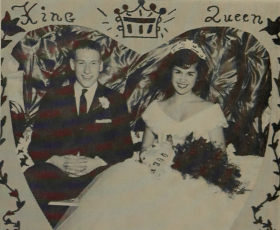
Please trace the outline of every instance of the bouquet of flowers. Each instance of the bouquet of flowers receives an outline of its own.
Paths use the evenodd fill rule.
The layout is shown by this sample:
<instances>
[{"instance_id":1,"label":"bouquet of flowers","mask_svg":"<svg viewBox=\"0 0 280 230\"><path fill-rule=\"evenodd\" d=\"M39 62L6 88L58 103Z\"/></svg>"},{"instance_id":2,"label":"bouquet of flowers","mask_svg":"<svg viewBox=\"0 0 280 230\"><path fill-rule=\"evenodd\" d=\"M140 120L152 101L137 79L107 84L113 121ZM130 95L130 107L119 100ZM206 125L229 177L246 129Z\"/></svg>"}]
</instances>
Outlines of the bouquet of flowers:
<instances>
[{"instance_id":1,"label":"bouquet of flowers","mask_svg":"<svg viewBox=\"0 0 280 230\"><path fill-rule=\"evenodd\" d=\"M193 140L193 134L191 133L186 139L183 145L178 145L173 148L176 154L173 160L173 165L171 165L172 168L179 171L185 179L187 174L191 176L192 178L197 179L201 177L205 179L209 184L213 184L221 188L225 192L229 193L233 193L237 192L241 183L237 180L241 176L240 171L237 166L229 162L228 161L226 153L219 148L214 147L212 143L207 141L201 137L197 140Z\"/></svg>"}]
</instances>

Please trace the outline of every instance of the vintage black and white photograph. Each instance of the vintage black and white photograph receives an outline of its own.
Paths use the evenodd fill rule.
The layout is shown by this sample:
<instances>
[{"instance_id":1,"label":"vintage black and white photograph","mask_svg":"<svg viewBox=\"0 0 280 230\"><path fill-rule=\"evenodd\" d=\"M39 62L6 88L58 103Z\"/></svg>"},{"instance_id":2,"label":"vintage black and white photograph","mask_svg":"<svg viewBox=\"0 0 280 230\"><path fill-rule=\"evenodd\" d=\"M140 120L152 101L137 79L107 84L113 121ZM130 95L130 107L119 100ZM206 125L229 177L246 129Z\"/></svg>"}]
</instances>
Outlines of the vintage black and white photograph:
<instances>
[{"instance_id":1,"label":"vintage black and white photograph","mask_svg":"<svg viewBox=\"0 0 280 230\"><path fill-rule=\"evenodd\" d=\"M194 216L200 209L218 209L222 213L233 212L232 216L226 214L230 226L254 186L263 158L268 135L270 112L271 75L269 54L256 38L245 32L229 27L200 28L186 32L144 55L140 55L98 31L78 26L49 26L29 32L13 49L12 55L18 63L18 72L14 73L15 99L10 101L10 105L14 136L25 177L36 200L51 225L55 227L69 207L79 205L76 210L59 229L77 229L85 225L99 229L131 229L136 225L156 229L161 221L168 230L175 220L185 219L180 215L188 215L186 222L181 220L182 228L188 226L198 228L206 222L210 229L217 229L223 215L203 214L204 222ZM183 202L180 196L185 197Z\"/></svg>"}]
</instances>

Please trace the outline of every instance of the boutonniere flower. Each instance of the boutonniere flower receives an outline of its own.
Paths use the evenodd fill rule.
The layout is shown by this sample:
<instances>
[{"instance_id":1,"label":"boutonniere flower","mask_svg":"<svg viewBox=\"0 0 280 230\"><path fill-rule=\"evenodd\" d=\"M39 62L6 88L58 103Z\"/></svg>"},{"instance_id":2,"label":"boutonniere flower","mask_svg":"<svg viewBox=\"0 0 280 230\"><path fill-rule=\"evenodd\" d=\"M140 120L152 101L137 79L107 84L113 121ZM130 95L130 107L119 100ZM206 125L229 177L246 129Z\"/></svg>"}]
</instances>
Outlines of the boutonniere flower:
<instances>
[{"instance_id":1,"label":"boutonniere flower","mask_svg":"<svg viewBox=\"0 0 280 230\"><path fill-rule=\"evenodd\" d=\"M99 100L99 104L95 107L92 109L95 110L101 107L105 109L108 109L110 104L109 100L105 97L103 96L104 97L99 97L98 100Z\"/></svg>"},{"instance_id":2,"label":"boutonniere flower","mask_svg":"<svg viewBox=\"0 0 280 230\"><path fill-rule=\"evenodd\" d=\"M109 100L105 97L103 96L104 97L100 97L99 100L101 107L105 109L108 109L110 104Z\"/></svg>"}]
</instances>

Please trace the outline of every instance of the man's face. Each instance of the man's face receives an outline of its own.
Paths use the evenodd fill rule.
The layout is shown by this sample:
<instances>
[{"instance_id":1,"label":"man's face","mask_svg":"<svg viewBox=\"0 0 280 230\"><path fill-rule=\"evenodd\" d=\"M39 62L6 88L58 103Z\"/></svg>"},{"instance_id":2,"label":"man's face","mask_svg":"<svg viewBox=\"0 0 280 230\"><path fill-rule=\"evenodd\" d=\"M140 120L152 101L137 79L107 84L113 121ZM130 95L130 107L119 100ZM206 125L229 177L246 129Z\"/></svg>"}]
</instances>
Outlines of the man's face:
<instances>
[{"instance_id":1,"label":"man's face","mask_svg":"<svg viewBox=\"0 0 280 230\"><path fill-rule=\"evenodd\" d=\"M103 62L101 61L99 52L95 50L87 49L77 49L75 53L75 60L71 59L70 60L70 66L73 71L75 71L76 76L77 80L84 88L88 88L92 86L97 80L99 76L99 73L102 71L103 67Z\"/></svg>"}]
</instances>

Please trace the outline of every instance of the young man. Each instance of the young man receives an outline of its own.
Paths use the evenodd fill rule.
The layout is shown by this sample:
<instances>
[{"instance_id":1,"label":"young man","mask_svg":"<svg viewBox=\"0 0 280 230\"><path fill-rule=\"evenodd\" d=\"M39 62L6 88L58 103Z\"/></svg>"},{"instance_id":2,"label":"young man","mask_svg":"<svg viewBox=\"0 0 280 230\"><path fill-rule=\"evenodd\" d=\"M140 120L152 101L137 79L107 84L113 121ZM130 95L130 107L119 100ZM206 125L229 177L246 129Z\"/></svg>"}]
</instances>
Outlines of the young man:
<instances>
[{"instance_id":1,"label":"young man","mask_svg":"<svg viewBox=\"0 0 280 230\"><path fill-rule=\"evenodd\" d=\"M100 46L97 42L89 40L74 42L73 51L73 56L70 60L70 67L74 72L76 80L74 84L57 89L51 90L46 93L41 102L36 121L33 129L32 140L29 147L29 153L35 164L25 172L26 177L33 193L43 211L48 212L48 202L50 201L70 199L78 196L83 190L93 179L97 175L110 166L131 157L133 153L129 124L127 119L128 115L126 101L122 95L102 85L97 81L99 74L103 68L103 64L100 54L101 50Z\"/></svg>"}]
</instances>

